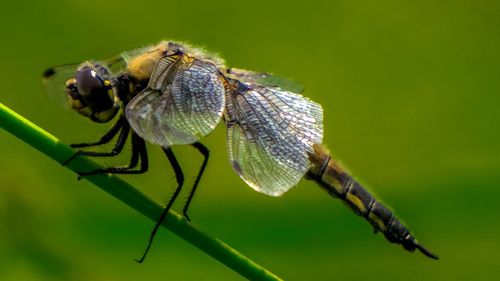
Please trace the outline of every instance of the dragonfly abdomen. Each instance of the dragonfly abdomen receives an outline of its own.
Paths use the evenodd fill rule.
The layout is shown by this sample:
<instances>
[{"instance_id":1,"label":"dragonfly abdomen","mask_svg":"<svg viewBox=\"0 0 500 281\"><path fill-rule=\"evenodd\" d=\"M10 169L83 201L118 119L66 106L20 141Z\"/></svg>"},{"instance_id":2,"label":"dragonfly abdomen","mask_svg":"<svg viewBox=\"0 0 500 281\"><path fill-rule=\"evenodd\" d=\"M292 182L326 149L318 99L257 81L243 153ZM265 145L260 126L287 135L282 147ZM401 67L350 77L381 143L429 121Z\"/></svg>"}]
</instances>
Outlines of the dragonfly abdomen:
<instances>
[{"instance_id":1,"label":"dragonfly abdomen","mask_svg":"<svg viewBox=\"0 0 500 281\"><path fill-rule=\"evenodd\" d=\"M315 154L310 154L311 168L308 174L309 178L314 180L325 190L331 195L340 199L346 203L356 214L365 218L374 228L376 233L379 231L383 233L387 240L393 243L400 244L408 251L413 252L416 248L425 255L434 259L439 258L417 243L415 238L411 235L407 227L400 222L391 211L378 201L352 177L342 169L338 163L333 159L325 148L319 145L315 145Z\"/></svg>"}]
</instances>

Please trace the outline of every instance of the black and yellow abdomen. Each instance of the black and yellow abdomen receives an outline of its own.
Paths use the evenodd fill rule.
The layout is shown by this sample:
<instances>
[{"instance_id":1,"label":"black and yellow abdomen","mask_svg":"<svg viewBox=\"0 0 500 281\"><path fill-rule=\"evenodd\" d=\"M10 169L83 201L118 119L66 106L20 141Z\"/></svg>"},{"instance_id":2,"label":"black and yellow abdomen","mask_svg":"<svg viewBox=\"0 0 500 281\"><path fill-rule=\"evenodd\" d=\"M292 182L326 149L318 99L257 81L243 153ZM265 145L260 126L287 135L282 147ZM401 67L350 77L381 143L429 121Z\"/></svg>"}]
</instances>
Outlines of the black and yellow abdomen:
<instances>
[{"instance_id":1,"label":"black and yellow abdomen","mask_svg":"<svg viewBox=\"0 0 500 281\"><path fill-rule=\"evenodd\" d=\"M392 212L378 201L364 188L348 174L344 171L336 161L332 159L330 155L326 149L319 145L315 145L315 150L314 154L310 154L311 168L308 174L308 178L314 180L331 195L344 201L356 214L365 218L374 228L376 232L379 231L383 233L387 240L393 243L400 244L407 250L413 252L416 248L425 255L434 259L438 259L438 257L417 243L416 239L412 236L406 226L399 221Z\"/></svg>"}]
</instances>

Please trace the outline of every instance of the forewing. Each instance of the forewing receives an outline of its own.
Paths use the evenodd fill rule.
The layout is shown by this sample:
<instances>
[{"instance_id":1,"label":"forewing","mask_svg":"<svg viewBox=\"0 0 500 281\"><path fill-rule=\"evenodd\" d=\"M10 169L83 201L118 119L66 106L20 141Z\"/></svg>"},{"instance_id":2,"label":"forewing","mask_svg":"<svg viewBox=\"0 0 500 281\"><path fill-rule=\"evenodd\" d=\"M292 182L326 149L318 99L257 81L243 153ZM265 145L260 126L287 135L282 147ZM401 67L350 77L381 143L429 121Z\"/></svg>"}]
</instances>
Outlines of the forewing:
<instances>
[{"instance_id":1,"label":"forewing","mask_svg":"<svg viewBox=\"0 0 500 281\"><path fill-rule=\"evenodd\" d=\"M64 66L53 67L46 70L42 75L42 85L49 98L51 102L63 108L69 109L70 105L66 91L66 81L69 79L74 77L79 64L69 64Z\"/></svg>"},{"instance_id":2,"label":"forewing","mask_svg":"<svg viewBox=\"0 0 500 281\"><path fill-rule=\"evenodd\" d=\"M227 137L229 158L234 169L246 183L259 192L273 196L279 196L297 184L310 167L307 152L313 152L312 144L321 143L323 138L323 113L320 105L306 98L301 95L275 88L257 86L249 87L248 89L232 95L232 99L228 103L227 113L234 116L228 116L228 126Z\"/></svg>"},{"instance_id":3,"label":"forewing","mask_svg":"<svg viewBox=\"0 0 500 281\"><path fill-rule=\"evenodd\" d=\"M151 83L147 88L130 102L126 108L126 116L133 129L143 138L153 143L167 147L172 145L193 143L213 130L219 122L222 116L225 102L223 83L217 69L212 63L199 60L194 60L190 65L181 65L175 68L171 68L168 73L154 69L156 73L163 73L156 78L155 83ZM156 67L171 67L168 65L160 66ZM159 82L163 79L164 83Z\"/></svg>"},{"instance_id":4,"label":"forewing","mask_svg":"<svg viewBox=\"0 0 500 281\"><path fill-rule=\"evenodd\" d=\"M257 85L269 87L279 88L282 90L300 94L304 91L304 86L292 80L276 75L270 73L262 72L257 72L246 70L234 68L230 68L226 71L240 81L252 85Z\"/></svg>"},{"instance_id":5,"label":"forewing","mask_svg":"<svg viewBox=\"0 0 500 281\"><path fill-rule=\"evenodd\" d=\"M151 50L154 46L147 46L145 47L132 49L112 55L104 59L99 60L100 63L107 67L110 72L115 75L119 74L127 70L128 63L138 56L142 55L147 52Z\"/></svg>"}]
</instances>

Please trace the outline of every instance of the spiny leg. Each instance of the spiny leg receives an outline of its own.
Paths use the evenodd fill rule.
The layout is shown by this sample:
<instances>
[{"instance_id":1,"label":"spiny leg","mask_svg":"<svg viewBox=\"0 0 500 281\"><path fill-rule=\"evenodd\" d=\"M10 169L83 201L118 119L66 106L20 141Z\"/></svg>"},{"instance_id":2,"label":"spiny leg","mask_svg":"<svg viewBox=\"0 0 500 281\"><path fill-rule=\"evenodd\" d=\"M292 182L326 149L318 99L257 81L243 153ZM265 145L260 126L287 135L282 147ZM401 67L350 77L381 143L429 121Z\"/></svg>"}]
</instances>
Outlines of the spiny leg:
<instances>
[{"instance_id":1,"label":"spiny leg","mask_svg":"<svg viewBox=\"0 0 500 281\"><path fill-rule=\"evenodd\" d=\"M122 151L124 146L126 142L130 131L130 127L128 123L124 122L117 127L117 131L121 131L113 148L110 152L103 152L85 151L79 150L63 163L63 166L67 165L70 162L76 157L80 155L84 156L95 157L109 157L118 155ZM88 146L95 146L104 144L110 141L108 139L112 139L116 134L116 132L112 132L112 136L108 136L110 132L114 130L117 124L121 122L117 122L113 127L100 141ZM104 142L100 143L104 137L106 137Z\"/></svg>"},{"instance_id":2,"label":"spiny leg","mask_svg":"<svg viewBox=\"0 0 500 281\"><path fill-rule=\"evenodd\" d=\"M182 188L184 181L184 176L181 168L171 149L172 148L163 148L164 151L175 173L177 183L177 187L174 193L168 202L165 208L162 212L155 226L152 231L146 248L141 258L135 260L139 263L142 263L146 257L149 251L152 244L154 238L159 228L165 219L168 212L174 202L178 196Z\"/></svg>"},{"instance_id":3,"label":"spiny leg","mask_svg":"<svg viewBox=\"0 0 500 281\"><path fill-rule=\"evenodd\" d=\"M189 221L190 221L190 219L187 213L189 207L194 195L200 180L203 174L208 162L209 156L209 151L207 147L201 143L200 142L196 142L192 144L191 145L199 151L203 156L204 157L203 162L200 168L196 178L193 186L190 192L186 202L182 211L185 218Z\"/></svg>"},{"instance_id":4,"label":"spiny leg","mask_svg":"<svg viewBox=\"0 0 500 281\"><path fill-rule=\"evenodd\" d=\"M132 153L130 161L128 165L124 167L110 167L89 172L80 173L81 176L86 175L93 175L102 173L121 174L140 174L144 173L148 170L149 166L148 158L147 153L145 141L138 136L134 133L131 134L132 148ZM138 163L140 158L140 166L138 170L134 170Z\"/></svg>"},{"instance_id":5,"label":"spiny leg","mask_svg":"<svg viewBox=\"0 0 500 281\"><path fill-rule=\"evenodd\" d=\"M106 134L101 137L99 141L95 142L87 143L71 144L70 146L74 148L81 148L95 146L102 145L107 143L118 133L122 126L126 123L126 119L122 114L117 121L110 129Z\"/></svg>"}]
</instances>

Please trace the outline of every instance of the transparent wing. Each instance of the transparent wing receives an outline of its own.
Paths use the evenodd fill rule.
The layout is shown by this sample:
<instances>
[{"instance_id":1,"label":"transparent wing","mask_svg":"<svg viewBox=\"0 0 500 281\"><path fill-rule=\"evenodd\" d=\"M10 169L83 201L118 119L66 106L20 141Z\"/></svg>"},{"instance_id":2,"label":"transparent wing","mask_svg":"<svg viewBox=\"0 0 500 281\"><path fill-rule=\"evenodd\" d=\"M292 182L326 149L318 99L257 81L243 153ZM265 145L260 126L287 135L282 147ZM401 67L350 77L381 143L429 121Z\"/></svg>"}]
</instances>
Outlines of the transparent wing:
<instances>
[{"instance_id":1,"label":"transparent wing","mask_svg":"<svg viewBox=\"0 0 500 281\"><path fill-rule=\"evenodd\" d=\"M289 79L268 73L262 72L257 72L246 70L234 68L228 68L227 72L236 78L240 81L252 85L257 85L269 87L279 88L283 90L295 93L302 93L304 90L304 86L296 82Z\"/></svg>"},{"instance_id":2,"label":"transparent wing","mask_svg":"<svg viewBox=\"0 0 500 281\"><path fill-rule=\"evenodd\" d=\"M63 108L69 109L70 105L66 91L66 82L70 79L75 77L77 70L81 63L70 64L48 68L42 75L42 85L51 102ZM126 57L130 57L129 53L133 51L128 51L107 58L97 62L104 66L112 73L118 73L126 69Z\"/></svg>"},{"instance_id":3,"label":"transparent wing","mask_svg":"<svg viewBox=\"0 0 500 281\"><path fill-rule=\"evenodd\" d=\"M66 93L66 81L69 79L74 77L79 64L70 64L62 66L53 67L46 70L42 75L42 85L49 98L51 102L63 108L68 109L70 108L70 104L68 101L68 97Z\"/></svg>"},{"instance_id":4,"label":"transparent wing","mask_svg":"<svg viewBox=\"0 0 500 281\"><path fill-rule=\"evenodd\" d=\"M133 60L135 58L148 52L149 51L151 51L154 46L147 46L141 48L131 49L112 56L106 59L108 66L113 73L118 73L126 69L129 62Z\"/></svg>"},{"instance_id":5,"label":"transparent wing","mask_svg":"<svg viewBox=\"0 0 500 281\"><path fill-rule=\"evenodd\" d=\"M172 145L193 143L213 130L219 122L222 116L225 102L223 83L217 69L212 63L199 60L195 60L190 64L180 65L176 67L171 67L174 61L169 64L164 61L160 60L157 65L154 72L156 77L150 85L126 106L126 117L132 127L139 136L153 143L167 147Z\"/></svg>"},{"instance_id":6,"label":"transparent wing","mask_svg":"<svg viewBox=\"0 0 500 281\"><path fill-rule=\"evenodd\" d=\"M228 124L227 137L229 158L234 169L244 181L257 191L272 196L279 196L297 184L310 167L307 152L313 152L313 144L321 144L323 137L323 113L320 105L298 94L275 88L257 86L249 87L241 87L232 95L232 100L227 103L226 111Z\"/></svg>"}]
</instances>

